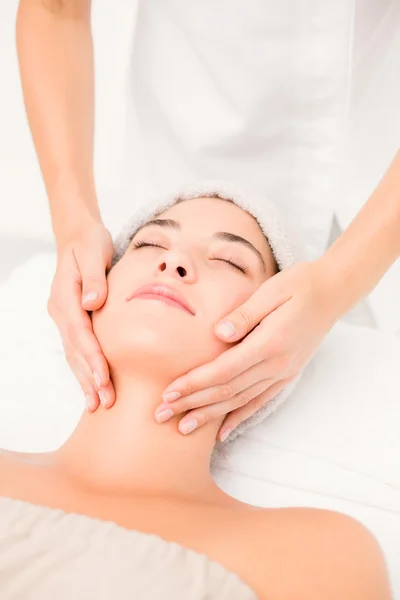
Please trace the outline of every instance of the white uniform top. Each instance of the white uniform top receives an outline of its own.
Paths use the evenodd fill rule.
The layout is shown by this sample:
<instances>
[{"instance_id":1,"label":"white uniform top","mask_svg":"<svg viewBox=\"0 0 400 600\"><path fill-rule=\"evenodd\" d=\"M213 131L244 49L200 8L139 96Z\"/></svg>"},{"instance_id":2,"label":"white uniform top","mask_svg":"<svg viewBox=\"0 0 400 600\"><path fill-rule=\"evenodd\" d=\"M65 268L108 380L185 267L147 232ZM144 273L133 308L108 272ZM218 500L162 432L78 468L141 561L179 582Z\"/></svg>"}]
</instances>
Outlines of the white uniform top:
<instances>
[{"instance_id":1,"label":"white uniform top","mask_svg":"<svg viewBox=\"0 0 400 600\"><path fill-rule=\"evenodd\" d=\"M133 212L133 203L144 201L147 193L164 195L166 190L190 179L220 179L247 182L260 188L291 217L307 242L311 256L320 254L326 247L333 215L333 204L340 180L344 137L347 121L353 16L353 3L346 0L316 1L270 0L147 0L138 3L132 49L127 67L129 87L124 154L125 185L130 191L120 221ZM115 203L108 203L111 207L115 215Z\"/></svg>"}]
</instances>

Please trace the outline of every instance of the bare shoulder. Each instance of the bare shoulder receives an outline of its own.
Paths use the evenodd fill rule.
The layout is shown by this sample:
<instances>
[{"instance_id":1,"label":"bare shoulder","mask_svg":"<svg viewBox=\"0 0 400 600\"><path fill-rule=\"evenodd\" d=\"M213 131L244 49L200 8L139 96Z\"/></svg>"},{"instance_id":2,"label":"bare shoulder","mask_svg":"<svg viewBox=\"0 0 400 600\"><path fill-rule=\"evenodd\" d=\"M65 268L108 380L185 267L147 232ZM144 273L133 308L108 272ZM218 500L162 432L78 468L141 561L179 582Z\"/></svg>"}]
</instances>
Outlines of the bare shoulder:
<instances>
[{"instance_id":1,"label":"bare shoulder","mask_svg":"<svg viewBox=\"0 0 400 600\"><path fill-rule=\"evenodd\" d=\"M24 460L28 459L31 457L37 456L36 454L19 452L0 448L0 461L4 459L7 463L10 459Z\"/></svg>"},{"instance_id":2,"label":"bare shoulder","mask_svg":"<svg viewBox=\"0 0 400 600\"><path fill-rule=\"evenodd\" d=\"M39 479L38 475L43 469L40 468L41 464L41 458L45 454L23 453L0 449L0 496L17 496L25 499L27 490L35 488Z\"/></svg>"},{"instance_id":3,"label":"bare shoulder","mask_svg":"<svg viewBox=\"0 0 400 600\"><path fill-rule=\"evenodd\" d=\"M16 465L43 464L45 457L50 456L51 453L27 453L8 450L0 448L0 468L2 467L5 469L12 465Z\"/></svg>"},{"instance_id":4,"label":"bare shoulder","mask_svg":"<svg viewBox=\"0 0 400 600\"><path fill-rule=\"evenodd\" d=\"M15 484L22 474L24 461L23 460L23 453L20 459L20 453L2 449L0 449L0 496L8 495L9 493L13 491L13 484Z\"/></svg>"},{"instance_id":5,"label":"bare shoulder","mask_svg":"<svg viewBox=\"0 0 400 600\"><path fill-rule=\"evenodd\" d=\"M327 510L300 507L279 509L261 509L250 514L247 518L247 533L242 532L242 539L245 544L246 558L247 580L253 582L253 587L261 599L292 600L338 600L390 600L391 596L388 574L383 554L377 541L371 532L358 521L341 513Z\"/></svg>"}]
</instances>

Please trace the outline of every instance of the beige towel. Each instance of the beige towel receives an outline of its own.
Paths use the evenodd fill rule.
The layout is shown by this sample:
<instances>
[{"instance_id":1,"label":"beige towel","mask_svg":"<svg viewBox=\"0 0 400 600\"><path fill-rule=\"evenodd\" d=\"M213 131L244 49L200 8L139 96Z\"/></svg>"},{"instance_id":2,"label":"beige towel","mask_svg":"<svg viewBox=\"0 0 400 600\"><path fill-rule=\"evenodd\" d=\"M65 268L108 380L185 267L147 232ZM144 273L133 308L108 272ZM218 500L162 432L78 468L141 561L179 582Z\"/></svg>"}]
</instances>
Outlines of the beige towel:
<instances>
[{"instance_id":1,"label":"beige towel","mask_svg":"<svg viewBox=\"0 0 400 600\"><path fill-rule=\"evenodd\" d=\"M0 596L2 600L219 600L257 600L254 592L234 574L206 556L172 542L168 542L155 535L126 529L113 523L31 504L23 501L0 497Z\"/></svg>"}]
</instances>

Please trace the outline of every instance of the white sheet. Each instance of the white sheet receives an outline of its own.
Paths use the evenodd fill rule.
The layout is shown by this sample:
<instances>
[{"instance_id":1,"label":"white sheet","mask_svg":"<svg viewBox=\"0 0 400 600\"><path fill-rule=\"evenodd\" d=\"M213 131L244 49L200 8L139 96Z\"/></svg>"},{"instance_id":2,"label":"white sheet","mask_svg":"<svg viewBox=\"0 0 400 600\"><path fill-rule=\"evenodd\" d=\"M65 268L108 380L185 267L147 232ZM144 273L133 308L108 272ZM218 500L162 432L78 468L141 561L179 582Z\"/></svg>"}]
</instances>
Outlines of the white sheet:
<instances>
[{"instance_id":1,"label":"white sheet","mask_svg":"<svg viewBox=\"0 0 400 600\"><path fill-rule=\"evenodd\" d=\"M248 432L233 445L225 464L215 471L216 480L225 491L244 501L268 507L301 505L338 510L360 520L374 533L384 550L390 571L395 600L400 598L400 341L393 336L364 328L339 323L330 334L292 397L275 413L261 425Z\"/></svg>"},{"instance_id":2,"label":"white sheet","mask_svg":"<svg viewBox=\"0 0 400 600\"><path fill-rule=\"evenodd\" d=\"M400 347L400 341L392 335L340 323L330 334L292 397L269 419L234 442L226 459L221 459L214 472L217 483L229 493L247 502L264 506L312 506L337 510L357 518L373 531L383 547L389 566L396 600L400 600ZM2 392L0 396L0 446L23 451L43 451L55 448L69 435L83 408L83 400L79 388L66 365L58 335L46 312L46 301L55 263L54 254L40 255L13 273L7 285L0 288L0 356L2 376Z\"/></svg>"}]
</instances>

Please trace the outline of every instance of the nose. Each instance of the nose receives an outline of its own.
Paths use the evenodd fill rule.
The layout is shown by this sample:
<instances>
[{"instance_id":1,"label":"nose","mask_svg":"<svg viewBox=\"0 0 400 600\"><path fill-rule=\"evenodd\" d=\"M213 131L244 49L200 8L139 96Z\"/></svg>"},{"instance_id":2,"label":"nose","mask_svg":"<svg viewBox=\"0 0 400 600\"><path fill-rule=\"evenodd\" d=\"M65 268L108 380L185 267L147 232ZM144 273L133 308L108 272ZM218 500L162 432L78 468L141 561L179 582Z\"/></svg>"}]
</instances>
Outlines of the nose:
<instances>
[{"instance_id":1,"label":"nose","mask_svg":"<svg viewBox=\"0 0 400 600\"><path fill-rule=\"evenodd\" d=\"M175 249L164 253L160 259L158 264L157 271L174 278L183 279L185 283L193 283L197 277L195 265L193 259L186 252Z\"/></svg>"}]
</instances>

